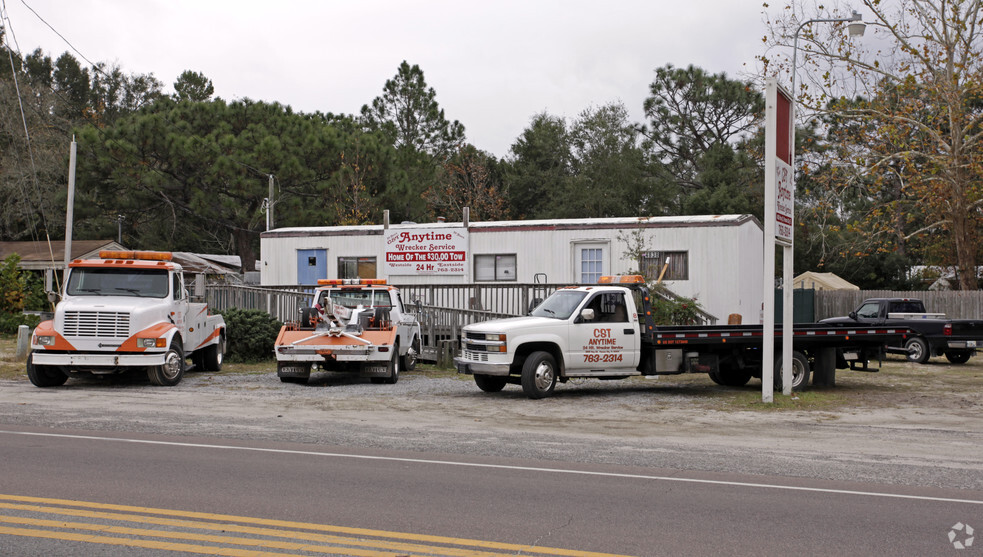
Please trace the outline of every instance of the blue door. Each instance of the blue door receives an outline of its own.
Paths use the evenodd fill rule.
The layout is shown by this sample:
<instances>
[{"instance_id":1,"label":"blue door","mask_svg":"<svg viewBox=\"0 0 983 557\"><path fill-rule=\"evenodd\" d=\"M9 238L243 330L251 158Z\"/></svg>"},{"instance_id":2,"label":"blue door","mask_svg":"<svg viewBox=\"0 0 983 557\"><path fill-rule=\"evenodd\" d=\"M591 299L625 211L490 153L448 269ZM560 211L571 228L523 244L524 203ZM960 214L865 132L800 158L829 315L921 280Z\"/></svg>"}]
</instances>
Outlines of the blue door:
<instances>
[{"instance_id":1,"label":"blue door","mask_svg":"<svg viewBox=\"0 0 983 557\"><path fill-rule=\"evenodd\" d=\"M327 279L327 250L322 249L297 250L297 270L298 284L305 285L315 285L319 279Z\"/></svg>"}]
</instances>

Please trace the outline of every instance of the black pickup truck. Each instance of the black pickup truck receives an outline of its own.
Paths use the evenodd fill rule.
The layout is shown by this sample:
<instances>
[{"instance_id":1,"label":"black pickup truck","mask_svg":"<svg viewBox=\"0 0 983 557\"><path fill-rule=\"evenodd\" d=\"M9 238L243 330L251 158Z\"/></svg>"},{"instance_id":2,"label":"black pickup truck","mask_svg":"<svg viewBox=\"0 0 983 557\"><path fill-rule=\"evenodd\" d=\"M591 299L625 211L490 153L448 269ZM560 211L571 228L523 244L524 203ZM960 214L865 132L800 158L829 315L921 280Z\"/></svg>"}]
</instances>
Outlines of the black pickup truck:
<instances>
[{"instance_id":1,"label":"black pickup truck","mask_svg":"<svg viewBox=\"0 0 983 557\"><path fill-rule=\"evenodd\" d=\"M978 347L983 349L983 320L947 319L944 314L926 313L922 300L909 298L874 298L865 300L858 308L846 317L824 319L820 323L846 326L855 325L888 325L910 329L911 333L904 338L903 345L888 346L888 351L905 353L910 362L925 363L930 357L944 355L951 363L962 364L969 360Z\"/></svg>"}]
</instances>

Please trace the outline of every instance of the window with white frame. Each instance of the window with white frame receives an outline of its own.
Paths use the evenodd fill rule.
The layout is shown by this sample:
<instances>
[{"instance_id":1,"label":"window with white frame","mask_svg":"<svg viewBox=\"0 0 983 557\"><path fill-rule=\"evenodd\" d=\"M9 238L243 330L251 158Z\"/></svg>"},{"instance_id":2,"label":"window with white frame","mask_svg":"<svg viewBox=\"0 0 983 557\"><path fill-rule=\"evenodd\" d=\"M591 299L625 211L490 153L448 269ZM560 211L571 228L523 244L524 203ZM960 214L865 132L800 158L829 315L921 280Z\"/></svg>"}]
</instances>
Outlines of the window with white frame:
<instances>
[{"instance_id":1,"label":"window with white frame","mask_svg":"<svg viewBox=\"0 0 983 557\"><path fill-rule=\"evenodd\" d=\"M474 255L474 281L517 281L517 266L515 254L483 254L485 255Z\"/></svg>"},{"instance_id":2,"label":"window with white frame","mask_svg":"<svg viewBox=\"0 0 983 557\"><path fill-rule=\"evenodd\" d=\"M641 262L642 269L641 270L647 280L655 280L659 278L664 266L668 265L663 280L688 280L689 276L688 251L647 251L642 253Z\"/></svg>"},{"instance_id":3,"label":"window with white frame","mask_svg":"<svg viewBox=\"0 0 983 557\"><path fill-rule=\"evenodd\" d=\"M603 273L604 263L603 257L604 251L602 247L580 247L580 283L585 284L596 284Z\"/></svg>"}]
</instances>

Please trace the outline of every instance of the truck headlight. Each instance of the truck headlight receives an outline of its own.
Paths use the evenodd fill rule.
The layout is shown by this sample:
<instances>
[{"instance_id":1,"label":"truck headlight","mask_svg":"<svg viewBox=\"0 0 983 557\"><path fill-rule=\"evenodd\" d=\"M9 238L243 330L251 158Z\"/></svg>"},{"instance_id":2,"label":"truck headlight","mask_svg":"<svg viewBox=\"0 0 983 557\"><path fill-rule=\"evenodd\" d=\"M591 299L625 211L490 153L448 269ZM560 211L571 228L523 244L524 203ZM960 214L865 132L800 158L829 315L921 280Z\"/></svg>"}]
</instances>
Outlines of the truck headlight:
<instances>
[{"instance_id":1,"label":"truck headlight","mask_svg":"<svg viewBox=\"0 0 983 557\"><path fill-rule=\"evenodd\" d=\"M166 339L156 338L138 338L137 343L138 347L145 348L153 348L157 347L161 348L166 347Z\"/></svg>"},{"instance_id":2,"label":"truck headlight","mask_svg":"<svg viewBox=\"0 0 983 557\"><path fill-rule=\"evenodd\" d=\"M34 344L44 346L53 346L55 343L55 336L34 336Z\"/></svg>"},{"instance_id":3,"label":"truck headlight","mask_svg":"<svg viewBox=\"0 0 983 557\"><path fill-rule=\"evenodd\" d=\"M485 340L490 341L496 341L504 343L506 342L506 334L485 334Z\"/></svg>"}]
</instances>

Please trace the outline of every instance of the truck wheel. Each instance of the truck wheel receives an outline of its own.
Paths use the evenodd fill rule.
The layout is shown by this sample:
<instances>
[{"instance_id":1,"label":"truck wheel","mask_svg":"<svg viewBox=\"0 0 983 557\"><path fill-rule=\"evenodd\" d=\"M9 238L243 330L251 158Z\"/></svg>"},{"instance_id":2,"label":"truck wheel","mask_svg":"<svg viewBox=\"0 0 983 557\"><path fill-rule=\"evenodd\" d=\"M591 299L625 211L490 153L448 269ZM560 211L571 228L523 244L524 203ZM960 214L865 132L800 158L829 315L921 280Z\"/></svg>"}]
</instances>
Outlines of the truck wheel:
<instances>
[{"instance_id":1,"label":"truck wheel","mask_svg":"<svg viewBox=\"0 0 983 557\"><path fill-rule=\"evenodd\" d=\"M507 377L501 376L492 376L481 374L475 374L473 377L478 388L485 392L499 392L504 388L507 383Z\"/></svg>"},{"instance_id":2,"label":"truck wheel","mask_svg":"<svg viewBox=\"0 0 983 557\"><path fill-rule=\"evenodd\" d=\"M557 369L554 357L547 352L541 351L530 354L523 363L521 378L521 384L524 392L529 398L536 399L547 397L553 392L557 379Z\"/></svg>"},{"instance_id":3,"label":"truck wheel","mask_svg":"<svg viewBox=\"0 0 983 557\"><path fill-rule=\"evenodd\" d=\"M411 371L415 370L420 350L420 342L419 338L414 338L406 354L402 358L402 366L404 371Z\"/></svg>"},{"instance_id":4,"label":"truck wheel","mask_svg":"<svg viewBox=\"0 0 983 557\"><path fill-rule=\"evenodd\" d=\"M148 370L148 377L151 383L160 386L172 386L176 385L181 381L184 371L184 359L183 352L178 344L173 344L168 350L165 355L165 360L163 364L158 366L151 366Z\"/></svg>"},{"instance_id":5,"label":"truck wheel","mask_svg":"<svg viewBox=\"0 0 983 557\"><path fill-rule=\"evenodd\" d=\"M737 370L721 369L718 371L709 373L710 379L720 385L725 386L738 387L746 385L750 380L752 376L751 372L746 372Z\"/></svg>"},{"instance_id":6,"label":"truck wheel","mask_svg":"<svg viewBox=\"0 0 983 557\"><path fill-rule=\"evenodd\" d=\"M400 361L401 359L398 352L398 345L394 346L393 354L388 364L389 375L386 377L374 377L370 378L371 383L384 384L395 384L398 382L400 367Z\"/></svg>"},{"instance_id":7,"label":"truck wheel","mask_svg":"<svg viewBox=\"0 0 983 557\"><path fill-rule=\"evenodd\" d=\"M922 337L912 337L905 343L905 347L908 351L907 357L908 361L920 364L926 363L930 357L931 353L928 343Z\"/></svg>"},{"instance_id":8,"label":"truck wheel","mask_svg":"<svg viewBox=\"0 0 983 557\"><path fill-rule=\"evenodd\" d=\"M973 354L975 350L952 350L944 352L946 357L951 363L956 364L963 364L967 362Z\"/></svg>"},{"instance_id":9,"label":"truck wheel","mask_svg":"<svg viewBox=\"0 0 983 557\"><path fill-rule=\"evenodd\" d=\"M221 371L222 364L224 359L225 343L225 338L224 334L220 334L219 338L217 343L204 348L202 357L203 369L207 371Z\"/></svg>"},{"instance_id":10,"label":"truck wheel","mask_svg":"<svg viewBox=\"0 0 983 557\"><path fill-rule=\"evenodd\" d=\"M389 364L390 373L389 377L384 378L383 382L387 384L396 384L399 378L401 358L399 357L398 345L394 347L394 352Z\"/></svg>"},{"instance_id":11,"label":"truck wheel","mask_svg":"<svg viewBox=\"0 0 983 557\"><path fill-rule=\"evenodd\" d=\"M26 366L28 376L32 384L38 387L50 387L63 385L67 381L68 376L57 368L52 366L38 365L33 365L33 353L29 353Z\"/></svg>"},{"instance_id":12,"label":"truck wheel","mask_svg":"<svg viewBox=\"0 0 983 557\"><path fill-rule=\"evenodd\" d=\"M808 386L810 374L810 369L807 358L800 351L793 351L792 374L792 390L797 391L803 390ZM782 358L779 354L774 365L774 390L784 390L784 386L782 382Z\"/></svg>"}]
</instances>

